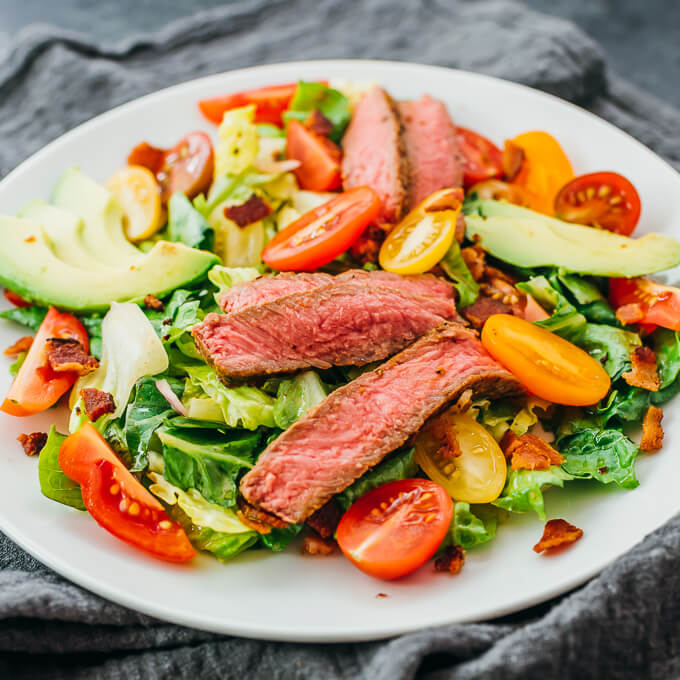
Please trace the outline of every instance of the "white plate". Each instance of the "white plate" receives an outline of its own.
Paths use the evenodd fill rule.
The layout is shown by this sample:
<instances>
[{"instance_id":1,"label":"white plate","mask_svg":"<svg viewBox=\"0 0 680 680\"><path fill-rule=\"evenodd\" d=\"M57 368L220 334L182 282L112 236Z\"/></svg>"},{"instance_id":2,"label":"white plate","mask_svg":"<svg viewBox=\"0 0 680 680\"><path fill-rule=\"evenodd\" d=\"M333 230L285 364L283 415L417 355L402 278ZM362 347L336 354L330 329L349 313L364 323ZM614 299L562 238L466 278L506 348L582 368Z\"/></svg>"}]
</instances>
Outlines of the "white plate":
<instances>
[{"instance_id":1,"label":"white plate","mask_svg":"<svg viewBox=\"0 0 680 680\"><path fill-rule=\"evenodd\" d=\"M581 481L546 494L548 516L565 518L584 529L584 538L570 550L553 557L537 556L531 549L544 528L535 516L514 516L491 544L470 553L460 576L435 575L431 564L399 582L380 582L360 573L341 557L322 558L302 557L294 547L281 554L249 552L227 565L203 555L188 566L170 566L127 547L99 528L89 516L48 501L39 491L36 460L25 457L15 439L19 433L46 429L57 414L64 432L65 418L54 411L24 420L0 415L0 529L37 558L67 578L108 599L159 618L207 630L250 637L297 641L345 641L381 638L433 625L485 619L512 612L556 596L584 582L680 510L677 482L680 463L672 444L680 439L676 405L665 412L666 447L657 455L640 457L637 470L641 485L632 492ZM680 235L680 176L667 164L629 136L583 110L541 92L485 76L420 65L374 61L329 61L283 64L246 69L189 82L128 103L77 128L35 154L0 183L0 214L11 214L36 196L47 198L61 172L74 164L101 181L124 164L127 152L142 139L166 147L194 128L215 132L198 114L196 102L201 98L258 86L301 79L340 78L377 81L399 100L427 93L445 100L456 122L474 128L498 143L524 130L545 129L557 136L579 173L613 169L629 177L640 191L644 208L639 232L658 231ZM6 347L22 333L19 327L3 322L0 326L0 347ZM10 383L6 367L0 367L0 393L5 393Z\"/></svg>"}]
</instances>

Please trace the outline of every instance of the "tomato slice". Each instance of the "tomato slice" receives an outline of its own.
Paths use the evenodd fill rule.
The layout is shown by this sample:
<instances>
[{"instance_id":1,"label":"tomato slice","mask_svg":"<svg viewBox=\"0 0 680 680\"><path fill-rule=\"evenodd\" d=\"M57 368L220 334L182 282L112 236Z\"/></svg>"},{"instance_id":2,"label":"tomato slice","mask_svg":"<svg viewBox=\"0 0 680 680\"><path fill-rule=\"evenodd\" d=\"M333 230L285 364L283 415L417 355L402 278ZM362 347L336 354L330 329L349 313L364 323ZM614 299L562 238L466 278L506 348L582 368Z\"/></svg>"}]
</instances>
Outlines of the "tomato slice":
<instances>
[{"instance_id":1,"label":"tomato slice","mask_svg":"<svg viewBox=\"0 0 680 680\"><path fill-rule=\"evenodd\" d=\"M143 142L134 148L128 157L128 164L146 167L155 175L161 190L161 199L163 203L167 202L174 192L180 192L191 198L208 190L212 181L214 166L214 154L212 144L208 134L201 132L194 132L185 136L171 149L162 149Z\"/></svg>"},{"instance_id":2,"label":"tomato slice","mask_svg":"<svg viewBox=\"0 0 680 680\"><path fill-rule=\"evenodd\" d=\"M419 479L406 479L385 484L371 491L355 502L343 516L337 528L337 541L345 556L359 569L374 577L389 580L399 578L412 572L424 564L436 551L449 529L453 510L453 503L447 492L439 485L429 480Z\"/></svg>"},{"instance_id":3,"label":"tomato slice","mask_svg":"<svg viewBox=\"0 0 680 680\"><path fill-rule=\"evenodd\" d=\"M407 215L388 235L380 248L379 261L382 268L388 271L400 274L412 274L426 272L437 264L444 256L450 247L455 236L456 221L462 205L463 193L462 189L443 189L432 194Z\"/></svg>"},{"instance_id":4,"label":"tomato slice","mask_svg":"<svg viewBox=\"0 0 680 680\"><path fill-rule=\"evenodd\" d=\"M680 288L662 285L643 278L626 279L622 278L612 278L609 282L609 298L616 311L616 316L622 323L627 324L637 323L646 326L652 325L659 326L673 330L680 330Z\"/></svg>"},{"instance_id":5,"label":"tomato slice","mask_svg":"<svg viewBox=\"0 0 680 680\"><path fill-rule=\"evenodd\" d=\"M590 225L627 236L633 232L639 220L641 212L641 202L638 192L630 181L618 173L610 172L597 172L578 176L569 182L560 190L555 199L554 210L557 217L569 222Z\"/></svg>"},{"instance_id":6,"label":"tomato slice","mask_svg":"<svg viewBox=\"0 0 680 680\"><path fill-rule=\"evenodd\" d=\"M89 339L85 329L74 315L58 312L56 308L50 307L18 372L0 409L6 413L16 416L28 416L45 410L56 403L63 394L74 384L79 376L74 372L54 372L48 364L45 354L45 345L49 338L69 338L79 340L86 353L89 349Z\"/></svg>"},{"instance_id":7,"label":"tomato slice","mask_svg":"<svg viewBox=\"0 0 680 680\"><path fill-rule=\"evenodd\" d=\"M463 183L466 188L484 180L501 177L503 173L503 155L500 149L488 139L469 129L462 127L457 127L457 141L459 149L463 156Z\"/></svg>"},{"instance_id":8,"label":"tomato slice","mask_svg":"<svg viewBox=\"0 0 680 680\"><path fill-rule=\"evenodd\" d=\"M330 140L308 128L297 120L293 119L288 123L286 145L286 158L300 161L300 166L293 171L302 189L319 192L335 190L341 186L341 176L340 165L342 154L340 148Z\"/></svg>"},{"instance_id":9,"label":"tomato slice","mask_svg":"<svg viewBox=\"0 0 680 680\"><path fill-rule=\"evenodd\" d=\"M505 314L497 314L489 317L482 330L481 341L488 352L511 372L533 394L554 403L577 406L583 406L595 404L608 393L611 381L601 364L581 349L564 339L543 328L517 317Z\"/></svg>"},{"instance_id":10,"label":"tomato slice","mask_svg":"<svg viewBox=\"0 0 680 680\"><path fill-rule=\"evenodd\" d=\"M427 476L446 490L454 500L472 503L488 503L494 501L501 493L505 484L507 473L507 466L505 458L498 444L489 432L468 414L458 414L450 410L428 422L415 439L416 460Z\"/></svg>"},{"instance_id":11,"label":"tomato slice","mask_svg":"<svg viewBox=\"0 0 680 680\"><path fill-rule=\"evenodd\" d=\"M505 201L516 205L528 207L530 204L530 198L522 187L496 179L490 179L474 184L469 190L470 194L476 193L479 199L487 199Z\"/></svg>"},{"instance_id":12,"label":"tomato slice","mask_svg":"<svg viewBox=\"0 0 680 680\"><path fill-rule=\"evenodd\" d=\"M23 298L13 291L9 289L4 289L3 293L6 300L12 304L17 307L29 307L32 303L23 299Z\"/></svg>"},{"instance_id":13,"label":"tomato slice","mask_svg":"<svg viewBox=\"0 0 680 680\"><path fill-rule=\"evenodd\" d=\"M513 180L513 184L524 188L529 197L529 204L532 209L545 214L553 215L555 197L562 187L575 176L570 162L557 140L548 133L543 131L531 131L517 136L511 142L524 151L524 160L520 170Z\"/></svg>"},{"instance_id":14,"label":"tomato slice","mask_svg":"<svg viewBox=\"0 0 680 680\"><path fill-rule=\"evenodd\" d=\"M120 539L155 556L169 561L182 562L192 559L196 554L181 526L175 522L171 521L159 501L144 488L127 469L92 424L87 423L63 442L59 452L59 465L66 475L80 484L84 504L90 513L101 526Z\"/></svg>"},{"instance_id":15,"label":"tomato slice","mask_svg":"<svg viewBox=\"0 0 680 680\"><path fill-rule=\"evenodd\" d=\"M376 191L366 185L352 189L343 193L305 214L277 234L262 251L262 260L272 268L284 271L311 271L328 263L347 250L377 216L380 210L380 198Z\"/></svg>"}]
</instances>

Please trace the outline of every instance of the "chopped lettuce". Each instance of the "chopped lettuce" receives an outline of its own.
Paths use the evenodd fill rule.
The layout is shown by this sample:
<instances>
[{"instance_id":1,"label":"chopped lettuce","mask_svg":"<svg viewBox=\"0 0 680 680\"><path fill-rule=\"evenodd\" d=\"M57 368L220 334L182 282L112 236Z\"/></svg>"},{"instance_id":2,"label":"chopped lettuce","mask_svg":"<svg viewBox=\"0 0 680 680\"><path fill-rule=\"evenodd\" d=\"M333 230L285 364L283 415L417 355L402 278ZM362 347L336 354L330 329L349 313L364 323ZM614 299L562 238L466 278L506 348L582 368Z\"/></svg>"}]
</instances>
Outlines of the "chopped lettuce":
<instances>
[{"instance_id":1,"label":"chopped lettuce","mask_svg":"<svg viewBox=\"0 0 680 680\"><path fill-rule=\"evenodd\" d=\"M39 455L38 467L40 487L42 492L47 498L80 510L85 510L79 485L64 474L59 465L58 456L60 447L66 436L58 433L53 424L50 429L47 441Z\"/></svg>"},{"instance_id":2,"label":"chopped lettuce","mask_svg":"<svg viewBox=\"0 0 680 680\"><path fill-rule=\"evenodd\" d=\"M352 113L349 99L340 91L317 82L308 82L300 81L288 109L284 114L284 121L294 118L303 122L313 110L318 110L334 125L329 137L334 141L339 142L345 129L350 121Z\"/></svg>"},{"instance_id":3,"label":"chopped lettuce","mask_svg":"<svg viewBox=\"0 0 680 680\"><path fill-rule=\"evenodd\" d=\"M376 487L386 483L413 477L418 471L418 466L415 460L415 447L400 449L391 454L377 465L369 470L352 484L340 493L336 497L341 506L346 510L358 499Z\"/></svg>"},{"instance_id":4,"label":"chopped lettuce","mask_svg":"<svg viewBox=\"0 0 680 680\"><path fill-rule=\"evenodd\" d=\"M479 294L479 287L472 276L462 256L459 244L455 240L441 261L440 265L452 282L458 293L458 307L461 308L467 307L475 302Z\"/></svg>"},{"instance_id":5,"label":"chopped lettuce","mask_svg":"<svg viewBox=\"0 0 680 680\"><path fill-rule=\"evenodd\" d=\"M656 354L660 386L659 391L651 394L651 401L655 404L663 404L680 391L680 334L676 331L660 328L654 332L652 337L654 350Z\"/></svg>"},{"instance_id":6,"label":"chopped lettuce","mask_svg":"<svg viewBox=\"0 0 680 680\"><path fill-rule=\"evenodd\" d=\"M604 426L614 419L628 423L637 423L641 422L647 409L651 402L651 398L655 393L636 387L628 386L624 381L618 380L615 388L611 390L608 396L595 410L600 424Z\"/></svg>"},{"instance_id":7,"label":"chopped lettuce","mask_svg":"<svg viewBox=\"0 0 680 680\"><path fill-rule=\"evenodd\" d=\"M228 267L216 265L208 273L208 280L219 290L214 294L215 300L219 303L219 299L223 293L230 289L238 283L249 281L258 277L262 274L256 267Z\"/></svg>"},{"instance_id":8,"label":"chopped lettuce","mask_svg":"<svg viewBox=\"0 0 680 680\"><path fill-rule=\"evenodd\" d=\"M181 242L190 247L208 250L212 250L214 239L214 230L203 216L192 204L183 193L174 193L170 199L168 206L168 218L167 239L174 242Z\"/></svg>"},{"instance_id":9,"label":"chopped lettuce","mask_svg":"<svg viewBox=\"0 0 680 680\"><path fill-rule=\"evenodd\" d=\"M284 380L279 384L276 401L274 405L274 418L277 428L286 429L304 415L307 411L316 406L327 396L326 387L316 372L309 370L301 373L290 379Z\"/></svg>"},{"instance_id":10,"label":"chopped lettuce","mask_svg":"<svg viewBox=\"0 0 680 680\"><path fill-rule=\"evenodd\" d=\"M498 511L493 506L487 505L475 506L475 512L471 510L470 504L456 501L450 533L453 544L460 546L466 550L485 543L493 539L496 534L498 522Z\"/></svg>"},{"instance_id":11,"label":"chopped lettuce","mask_svg":"<svg viewBox=\"0 0 680 680\"><path fill-rule=\"evenodd\" d=\"M618 322L614 311L605 298L598 287L588 278L574 274L560 272L549 277L554 286L556 280L571 295L578 310L582 314L591 322L618 326Z\"/></svg>"},{"instance_id":12,"label":"chopped lettuce","mask_svg":"<svg viewBox=\"0 0 680 680\"><path fill-rule=\"evenodd\" d=\"M24 361L27 355L27 352L20 352L16 357L14 361L10 364L9 369L10 375L14 377L16 376Z\"/></svg>"},{"instance_id":13,"label":"chopped lettuce","mask_svg":"<svg viewBox=\"0 0 680 680\"><path fill-rule=\"evenodd\" d=\"M492 504L510 512L522 513L534 510L542 520L546 520L543 493L546 487L553 486L563 487L564 482L575 478L559 466L552 466L547 470L529 470L525 469L509 470L507 480L501 496Z\"/></svg>"},{"instance_id":14,"label":"chopped lettuce","mask_svg":"<svg viewBox=\"0 0 680 680\"><path fill-rule=\"evenodd\" d=\"M304 528L304 524L293 524L283 529L277 528L272 528L271 532L260 536L263 545L273 551L278 552L284 550L300 531Z\"/></svg>"},{"instance_id":15,"label":"chopped lettuce","mask_svg":"<svg viewBox=\"0 0 680 680\"><path fill-rule=\"evenodd\" d=\"M254 122L255 106L251 105L233 109L224 114L223 120L218 129L218 142L215 149L215 179L227 175L237 175L243 172L253 165L258 154L259 148L259 139L257 127Z\"/></svg>"},{"instance_id":16,"label":"chopped lettuce","mask_svg":"<svg viewBox=\"0 0 680 680\"><path fill-rule=\"evenodd\" d=\"M641 345L640 337L635 333L607 325L587 323L580 340L575 343L579 345L593 357L601 363L613 381L617 380L622 374L630 369L630 357L635 348Z\"/></svg>"},{"instance_id":17,"label":"chopped lettuce","mask_svg":"<svg viewBox=\"0 0 680 680\"><path fill-rule=\"evenodd\" d=\"M38 330L47 313L48 309L40 306L31 306L27 307L16 307L0 312L0 317L28 327L34 331Z\"/></svg>"},{"instance_id":18,"label":"chopped lettuce","mask_svg":"<svg viewBox=\"0 0 680 680\"><path fill-rule=\"evenodd\" d=\"M530 430L540 420L537 411L545 411L550 407L550 403L531 394L525 399L502 399L492 401L485 399L473 405L473 409L478 412L476 419L499 441L508 429L512 430L515 435L520 436Z\"/></svg>"}]
</instances>

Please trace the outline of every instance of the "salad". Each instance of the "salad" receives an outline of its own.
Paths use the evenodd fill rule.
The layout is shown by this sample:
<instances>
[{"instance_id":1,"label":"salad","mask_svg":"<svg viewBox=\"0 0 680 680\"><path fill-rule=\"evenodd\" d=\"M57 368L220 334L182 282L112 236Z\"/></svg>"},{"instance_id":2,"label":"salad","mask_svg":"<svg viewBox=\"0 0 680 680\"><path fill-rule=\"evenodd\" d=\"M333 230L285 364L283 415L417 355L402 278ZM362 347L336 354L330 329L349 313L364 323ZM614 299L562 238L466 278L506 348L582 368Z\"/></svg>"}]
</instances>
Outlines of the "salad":
<instances>
[{"instance_id":1,"label":"salad","mask_svg":"<svg viewBox=\"0 0 680 680\"><path fill-rule=\"evenodd\" d=\"M309 554L341 552L360 570L376 578L397 579L434 560L436 570L457 574L468 552L493 539L511 513L533 513L545 523L547 498L589 481L628 490L636 488L635 460L663 447L662 408L680 389L680 290L647 277L680 265L680 243L662 234L633 235L641 216L641 201L632 182L613 171L578 174L556 138L545 131L522 131L499 146L476 131L455 125L444 103L430 96L397 103L378 85L347 82L298 82L220 96L197 103L215 133L191 132L168 149L140 140L121 169L102 184L74 167L63 172L49 201L33 200L15 216L1 217L0 282L12 307L0 315L31 330L5 350L14 379L0 409L28 423L19 439L27 455L38 455L38 482L45 497L91 515L105 530L164 561L187 562L203 551L225 562L252 548L281 552L294 540ZM537 535L536 553L574 543L588 530L553 517ZM70 410L68 431L30 432L30 416L62 403Z\"/></svg>"}]
</instances>

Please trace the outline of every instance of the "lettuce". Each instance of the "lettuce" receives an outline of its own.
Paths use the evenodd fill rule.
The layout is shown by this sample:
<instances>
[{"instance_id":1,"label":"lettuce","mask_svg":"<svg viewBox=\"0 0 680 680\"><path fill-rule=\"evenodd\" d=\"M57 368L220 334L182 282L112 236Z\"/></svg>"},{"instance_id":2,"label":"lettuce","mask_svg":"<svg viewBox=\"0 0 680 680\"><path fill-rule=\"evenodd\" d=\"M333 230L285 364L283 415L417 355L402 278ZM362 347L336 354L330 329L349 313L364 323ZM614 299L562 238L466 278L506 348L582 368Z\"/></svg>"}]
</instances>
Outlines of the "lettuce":
<instances>
[{"instance_id":1,"label":"lettuce","mask_svg":"<svg viewBox=\"0 0 680 680\"><path fill-rule=\"evenodd\" d=\"M474 303L479 295L479 287L472 276L462 256L459 244L455 240L441 261L440 265L452 282L458 293L458 308L464 308Z\"/></svg>"},{"instance_id":2,"label":"lettuce","mask_svg":"<svg viewBox=\"0 0 680 680\"><path fill-rule=\"evenodd\" d=\"M28 327L37 332L48 311L47 307L35 306L29 306L27 307L16 307L0 312L0 317Z\"/></svg>"},{"instance_id":3,"label":"lettuce","mask_svg":"<svg viewBox=\"0 0 680 680\"><path fill-rule=\"evenodd\" d=\"M168 219L167 234L168 240L175 242L181 242L190 247L208 250L212 250L214 239L214 230L208 223L204 216L196 209L183 193L174 193L170 199L168 206Z\"/></svg>"},{"instance_id":4,"label":"lettuce","mask_svg":"<svg viewBox=\"0 0 680 680\"><path fill-rule=\"evenodd\" d=\"M501 496L493 502L493 505L512 512L522 513L534 510L542 520L546 520L543 493L546 487L553 486L563 487L564 482L575 478L559 466L552 466L547 470L529 470L525 469L509 470L507 480Z\"/></svg>"},{"instance_id":5,"label":"lettuce","mask_svg":"<svg viewBox=\"0 0 680 680\"><path fill-rule=\"evenodd\" d=\"M259 138L257 128L254 122L255 106L250 105L244 107L233 109L224 114L223 120L218 129L218 140L215 150L215 179L227 175L238 175L253 165L258 154L259 148Z\"/></svg>"},{"instance_id":6,"label":"lettuce","mask_svg":"<svg viewBox=\"0 0 680 680\"><path fill-rule=\"evenodd\" d=\"M485 399L473 405L473 409L479 412L476 417L479 423L487 429L498 442L509 428L518 436L526 433L540 420L537 411L545 411L550 407L550 403L531 394L525 400L505 399L490 401Z\"/></svg>"},{"instance_id":7,"label":"lettuce","mask_svg":"<svg viewBox=\"0 0 680 680\"><path fill-rule=\"evenodd\" d=\"M636 387L630 387L624 381L619 380L616 387L612 389L608 397L595 409L599 424L603 426L607 425L610 421L615 420L631 423L637 423L641 422L648 408L655 393Z\"/></svg>"},{"instance_id":8,"label":"lettuce","mask_svg":"<svg viewBox=\"0 0 680 680\"><path fill-rule=\"evenodd\" d=\"M680 390L680 333L659 327L652 335L653 346L657 359L658 372L660 380L660 390L651 394L651 402L657 405L663 404L677 394Z\"/></svg>"},{"instance_id":9,"label":"lettuce","mask_svg":"<svg viewBox=\"0 0 680 680\"><path fill-rule=\"evenodd\" d=\"M589 322L618 326L619 324L614 311L605 298L598 287L589 279L578 275L559 272L549 277L553 285L560 285L571 295L578 310Z\"/></svg>"},{"instance_id":10,"label":"lettuce","mask_svg":"<svg viewBox=\"0 0 680 680\"><path fill-rule=\"evenodd\" d=\"M458 545L467 550L476 546L481 545L493 539L496 535L498 520L497 511L494 507L486 505L476 506L474 511L478 514L473 513L469 504L462 502L456 502L450 532L452 543Z\"/></svg>"},{"instance_id":11,"label":"lettuce","mask_svg":"<svg viewBox=\"0 0 680 680\"><path fill-rule=\"evenodd\" d=\"M214 295L216 301L219 305L219 299L223 293L230 289L238 283L249 281L259 277L261 273L258 268L252 267L228 267L216 265L208 272L208 280L219 290Z\"/></svg>"},{"instance_id":12,"label":"lettuce","mask_svg":"<svg viewBox=\"0 0 680 680\"><path fill-rule=\"evenodd\" d=\"M38 471L41 491L46 497L79 510L86 510L82 498L80 485L73 481L64 474L59 465L58 456L60 447L66 436L58 433L54 425L52 425L45 445L39 454Z\"/></svg>"},{"instance_id":13,"label":"lettuce","mask_svg":"<svg viewBox=\"0 0 680 680\"><path fill-rule=\"evenodd\" d=\"M284 550L300 531L304 528L304 524L292 524L284 529L272 528L271 532L267 534L262 534L260 537L263 545L273 551L278 552Z\"/></svg>"},{"instance_id":14,"label":"lettuce","mask_svg":"<svg viewBox=\"0 0 680 680\"><path fill-rule=\"evenodd\" d=\"M334 142L339 142L351 118L352 113L349 99L340 91L329 87L321 83L300 81L298 85L294 96L290 103L289 108L284 114L284 120L296 119L303 122L314 109L319 110L334 126L329 136Z\"/></svg>"},{"instance_id":15,"label":"lettuce","mask_svg":"<svg viewBox=\"0 0 680 680\"><path fill-rule=\"evenodd\" d=\"M23 364L28 352L20 352L16 357L14 361L9 365L9 371L11 376L15 377Z\"/></svg>"},{"instance_id":16,"label":"lettuce","mask_svg":"<svg viewBox=\"0 0 680 680\"><path fill-rule=\"evenodd\" d=\"M300 373L291 379L283 380L279 385L274 406L274 419L276 426L282 429L286 429L303 416L312 408L318 405L327 395L326 387L316 372L310 370Z\"/></svg>"}]
</instances>

